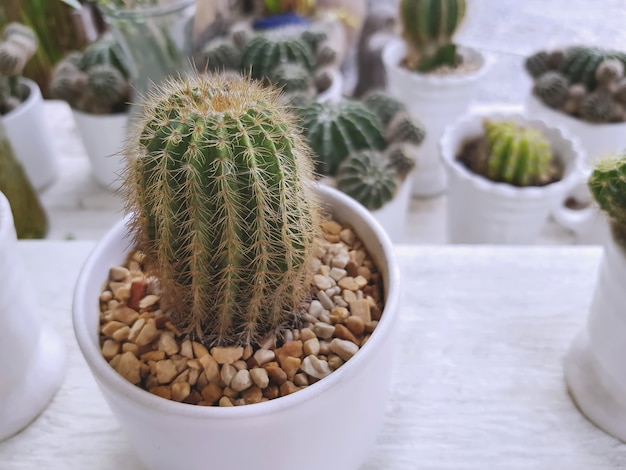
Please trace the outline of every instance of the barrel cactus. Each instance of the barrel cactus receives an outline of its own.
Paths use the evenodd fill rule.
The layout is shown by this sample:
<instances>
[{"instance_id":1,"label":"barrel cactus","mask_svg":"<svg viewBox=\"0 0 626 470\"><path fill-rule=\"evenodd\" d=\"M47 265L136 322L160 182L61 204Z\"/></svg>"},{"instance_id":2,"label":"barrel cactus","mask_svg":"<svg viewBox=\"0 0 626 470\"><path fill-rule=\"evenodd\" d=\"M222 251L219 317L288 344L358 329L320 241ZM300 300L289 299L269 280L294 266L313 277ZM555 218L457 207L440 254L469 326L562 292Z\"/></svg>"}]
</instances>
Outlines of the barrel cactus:
<instances>
[{"instance_id":1,"label":"barrel cactus","mask_svg":"<svg viewBox=\"0 0 626 470\"><path fill-rule=\"evenodd\" d=\"M618 155L610 155L598 161L593 170L588 180L588 186L594 198L597 202L599 206L609 217L612 221L622 226L622 231L626 231L626 152Z\"/></svg>"},{"instance_id":2,"label":"barrel cactus","mask_svg":"<svg viewBox=\"0 0 626 470\"><path fill-rule=\"evenodd\" d=\"M596 90L597 82L596 73L600 65L607 59L615 59L626 65L626 54L619 51L605 49L594 47L575 46L568 49L566 58L561 68L561 72L567 77L570 83L581 83L590 91Z\"/></svg>"},{"instance_id":3,"label":"barrel cactus","mask_svg":"<svg viewBox=\"0 0 626 470\"><path fill-rule=\"evenodd\" d=\"M612 121L616 112L616 103L608 92L597 91L587 95L580 104L579 109L580 117L586 121L593 123L607 123Z\"/></svg>"},{"instance_id":4,"label":"barrel cactus","mask_svg":"<svg viewBox=\"0 0 626 470\"><path fill-rule=\"evenodd\" d=\"M486 164L486 176L490 179L497 182L505 182L517 186L538 186L547 184L553 181L558 169L554 161L550 145L546 138L537 130L530 127L521 126L513 121L506 121L496 122L486 119L483 123L488 153Z\"/></svg>"},{"instance_id":5,"label":"barrel cactus","mask_svg":"<svg viewBox=\"0 0 626 470\"><path fill-rule=\"evenodd\" d=\"M265 79L282 63L288 62L300 64L308 70L312 72L314 65L314 59L313 54L308 44L304 41L298 38L276 35L257 35L245 44L242 54L241 66L244 72L250 72L251 77L260 80Z\"/></svg>"},{"instance_id":6,"label":"barrel cactus","mask_svg":"<svg viewBox=\"0 0 626 470\"><path fill-rule=\"evenodd\" d=\"M27 97L24 92L19 83L20 77L27 62L32 58L36 51L38 44L37 37L31 29L18 23L9 23L3 28L2 35L0 42L0 115L5 114L11 111L21 104Z\"/></svg>"},{"instance_id":7,"label":"barrel cactus","mask_svg":"<svg viewBox=\"0 0 626 470\"><path fill-rule=\"evenodd\" d=\"M226 38L217 38L207 43L203 48L202 55L205 62L206 69L212 72L229 70L238 71L241 65L241 51L235 44L233 40Z\"/></svg>"},{"instance_id":8,"label":"barrel cactus","mask_svg":"<svg viewBox=\"0 0 626 470\"><path fill-rule=\"evenodd\" d=\"M565 103L569 96L569 87L567 78L559 72L550 71L545 73L537 79L533 88L533 93L545 103L549 107L557 109L561 108Z\"/></svg>"},{"instance_id":9,"label":"barrel cactus","mask_svg":"<svg viewBox=\"0 0 626 470\"><path fill-rule=\"evenodd\" d=\"M307 147L298 131L293 118L280 103L278 92L242 78L205 75L170 81L158 87L146 102L143 117L125 147L126 166L127 207L135 214L131 223L138 246L145 250L147 270L161 281L161 303L178 329L206 345L253 345L265 335L294 325L299 319L301 303L309 293L309 262L318 225L318 205L312 189L312 164Z\"/></svg>"},{"instance_id":10,"label":"barrel cactus","mask_svg":"<svg viewBox=\"0 0 626 470\"><path fill-rule=\"evenodd\" d=\"M337 173L337 185L338 189L354 198L370 210L375 210L380 208L394 197L398 186L395 168L390 165L388 160L384 157L380 151L372 150L364 150L350 155L340 166Z\"/></svg>"},{"instance_id":11,"label":"barrel cactus","mask_svg":"<svg viewBox=\"0 0 626 470\"><path fill-rule=\"evenodd\" d=\"M404 105L384 91L380 90L375 90L370 92L363 98L363 102L370 110L374 112L384 126L387 126L394 117L400 112L406 110Z\"/></svg>"},{"instance_id":12,"label":"barrel cactus","mask_svg":"<svg viewBox=\"0 0 626 470\"><path fill-rule=\"evenodd\" d=\"M313 94L313 78L310 72L306 68L299 64L295 63L283 63L273 70L268 79L274 86L280 89L285 93L300 93Z\"/></svg>"},{"instance_id":13,"label":"barrel cactus","mask_svg":"<svg viewBox=\"0 0 626 470\"><path fill-rule=\"evenodd\" d=\"M382 126L376 115L360 102L347 99L343 99L337 103L314 103L300 111L304 133L316 157L316 170L325 175L334 176L343 160L349 155L363 149L381 150L387 145L382 134Z\"/></svg>"},{"instance_id":14,"label":"barrel cactus","mask_svg":"<svg viewBox=\"0 0 626 470\"><path fill-rule=\"evenodd\" d=\"M402 34L407 47L407 53L405 59L405 65L410 69L423 72L427 72L441 66L455 66L458 61L456 47L451 38L465 16L466 6L465 0L400 0L400 16L402 27Z\"/></svg>"}]
</instances>

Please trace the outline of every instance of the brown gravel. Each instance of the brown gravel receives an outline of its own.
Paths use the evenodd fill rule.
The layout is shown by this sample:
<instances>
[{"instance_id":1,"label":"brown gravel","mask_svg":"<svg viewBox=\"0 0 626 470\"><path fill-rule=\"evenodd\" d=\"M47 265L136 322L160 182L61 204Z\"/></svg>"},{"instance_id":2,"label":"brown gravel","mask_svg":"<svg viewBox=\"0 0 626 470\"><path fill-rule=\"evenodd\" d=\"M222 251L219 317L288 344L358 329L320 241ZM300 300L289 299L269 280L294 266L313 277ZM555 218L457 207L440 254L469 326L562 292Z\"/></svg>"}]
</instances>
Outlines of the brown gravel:
<instances>
[{"instance_id":1,"label":"brown gravel","mask_svg":"<svg viewBox=\"0 0 626 470\"><path fill-rule=\"evenodd\" d=\"M160 397L191 404L210 406L232 406L257 403L293 393L327 376L356 354L375 328L382 311L382 278L352 228L330 220L322 225L323 235L313 267L315 274L311 286L312 297L303 328L285 331L283 339L268 338L258 347L208 347L183 337L159 306L158 282L144 275L142 269L143 253L135 251L124 265L111 268L107 285L100 296L100 340L103 356L113 368L129 381Z\"/></svg>"}]
</instances>

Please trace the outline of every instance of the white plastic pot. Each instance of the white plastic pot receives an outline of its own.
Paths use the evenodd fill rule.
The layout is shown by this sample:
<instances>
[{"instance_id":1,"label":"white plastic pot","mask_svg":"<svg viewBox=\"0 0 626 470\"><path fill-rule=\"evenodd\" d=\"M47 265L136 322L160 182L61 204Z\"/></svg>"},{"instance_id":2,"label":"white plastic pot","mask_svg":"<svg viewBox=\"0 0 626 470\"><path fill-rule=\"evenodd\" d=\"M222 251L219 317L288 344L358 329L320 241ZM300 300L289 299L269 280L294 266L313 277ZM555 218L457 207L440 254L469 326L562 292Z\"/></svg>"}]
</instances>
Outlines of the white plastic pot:
<instances>
[{"instance_id":1,"label":"white plastic pot","mask_svg":"<svg viewBox=\"0 0 626 470\"><path fill-rule=\"evenodd\" d=\"M127 135L129 113L122 113L103 115L90 114L72 109L73 116L88 156L94 177L100 185L110 190L118 189L122 181L119 177L124 167L121 151Z\"/></svg>"},{"instance_id":2,"label":"white plastic pot","mask_svg":"<svg viewBox=\"0 0 626 470\"><path fill-rule=\"evenodd\" d=\"M21 163L31 183L36 190L40 191L48 187L57 179L59 172L59 165L58 158L54 150L53 140L46 122L43 108L44 104L40 89L36 83L29 79L21 78L19 83L30 90L27 99L17 108L1 117L16 156Z\"/></svg>"},{"instance_id":3,"label":"white plastic pot","mask_svg":"<svg viewBox=\"0 0 626 470\"><path fill-rule=\"evenodd\" d=\"M582 151L579 144L561 129L551 127L542 121L528 118L518 113L490 113L486 114L467 114L449 126L441 138L441 154L449 179L447 202L447 227L448 239L450 243L533 244L552 210L563 201L566 193L580 178ZM470 171L456 158L464 143L483 134L483 120L485 116L494 121L512 120L520 124L533 127L541 131L549 141L552 149L559 157L564 167L562 180L540 187L517 187L504 183L495 183Z\"/></svg>"},{"instance_id":4,"label":"white plastic pot","mask_svg":"<svg viewBox=\"0 0 626 470\"><path fill-rule=\"evenodd\" d=\"M586 327L575 338L564 360L564 376L571 396L582 413L599 428L619 439L626 442L626 369L624 359L626 355L626 291L623 285L626 274L626 250L616 242L612 236L607 236L597 278L594 294Z\"/></svg>"},{"instance_id":5,"label":"white plastic pot","mask_svg":"<svg viewBox=\"0 0 626 470\"><path fill-rule=\"evenodd\" d=\"M4 194L0 193L0 323L2 327L0 331L0 441L16 433L25 427L43 411L62 382L65 368L66 353L59 335L52 329L41 323L38 313L40 309L17 249L17 240L10 205Z\"/></svg>"},{"instance_id":6,"label":"white plastic pot","mask_svg":"<svg viewBox=\"0 0 626 470\"><path fill-rule=\"evenodd\" d=\"M311 470L327 469L357 470L365 460L374 443L383 418L395 344L395 334L399 311L399 274L391 242L369 212L350 198L334 189L320 184L319 190L322 200L337 220L351 224L364 243L384 278L385 304L383 316L371 337L358 353L339 369L320 381L296 393L263 403L228 408L195 406L163 399L133 385L117 373L102 356L98 341L99 327L98 296L111 266L124 260L129 247L125 222L120 222L102 239L88 259L79 277L74 295L73 316L75 334L84 356L105 397L138 455L146 467L152 469L248 469L259 468Z\"/></svg>"},{"instance_id":7,"label":"white plastic pot","mask_svg":"<svg viewBox=\"0 0 626 470\"><path fill-rule=\"evenodd\" d=\"M399 65L405 54L405 44L399 40L392 40L385 46L382 57L387 76L387 91L395 98L405 104L411 115L422 122L426 131L426 136L420 147L420 155L417 167L413 172L412 195L423 197L435 196L445 191L447 186L446 175L440 159L439 148L439 140L446 126L466 112L476 93L481 80L487 72L491 63L491 57L471 48L458 48L467 63L477 63L479 68L466 74L453 74L447 75L425 74L410 71Z\"/></svg>"},{"instance_id":8,"label":"white plastic pot","mask_svg":"<svg viewBox=\"0 0 626 470\"><path fill-rule=\"evenodd\" d=\"M397 192L392 200L379 209L371 211L374 217L385 230L393 243L402 243L404 239L405 228L411 196L411 180L410 174L400 185Z\"/></svg>"}]
</instances>

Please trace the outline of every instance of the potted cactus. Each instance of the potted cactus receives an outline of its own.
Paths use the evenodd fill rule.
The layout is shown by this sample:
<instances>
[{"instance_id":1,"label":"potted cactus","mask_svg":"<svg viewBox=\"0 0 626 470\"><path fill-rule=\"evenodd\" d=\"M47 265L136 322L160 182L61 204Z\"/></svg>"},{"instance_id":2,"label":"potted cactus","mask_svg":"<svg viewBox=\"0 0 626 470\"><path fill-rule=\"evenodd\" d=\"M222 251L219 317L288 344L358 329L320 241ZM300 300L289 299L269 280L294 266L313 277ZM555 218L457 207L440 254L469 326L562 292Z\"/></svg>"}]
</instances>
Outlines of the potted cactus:
<instances>
[{"instance_id":1,"label":"potted cactus","mask_svg":"<svg viewBox=\"0 0 626 470\"><path fill-rule=\"evenodd\" d=\"M410 174L416 165L417 146L424 140L424 130L421 124L412 119L403 105L384 92L376 90L367 95L363 100L343 99L336 103L312 103L301 105L296 112L300 115L305 137L313 150L318 174L323 175L325 181L354 198L370 210L385 229L394 243L402 240L410 196Z\"/></svg>"},{"instance_id":2,"label":"potted cactus","mask_svg":"<svg viewBox=\"0 0 626 470\"><path fill-rule=\"evenodd\" d=\"M203 75L164 83L144 106L144 114L126 145L127 169L125 184L130 215L104 237L86 263L77 281L73 311L74 330L80 347L100 387L145 466L156 469L205 468L207 454L216 468L327 468L358 469L368 454L384 412L399 294L391 244L369 213L352 199L331 188L315 185L310 151L276 91L244 78ZM312 439L326 452L307 453ZM319 201L333 218L322 223ZM277 453L275 443L290 442Z\"/></svg>"},{"instance_id":3,"label":"potted cactus","mask_svg":"<svg viewBox=\"0 0 626 470\"><path fill-rule=\"evenodd\" d=\"M122 166L121 158L118 154L126 135L126 130L129 117L130 87L128 68L124 61L124 56L117 42L110 35L106 35L90 45L82 52L72 52L55 66L50 84L50 93L53 98L64 100L70 105L78 130L88 155L95 179L105 188L116 189Z\"/></svg>"},{"instance_id":4,"label":"potted cactus","mask_svg":"<svg viewBox=\"0 0 626 470\"><path fill-rule=\"evenodd\" d=\"M626 379L623 363L626 328L624 324L624 297L623 280L626 275L626 155L622 152L604 158L598 161L588 179L588 186L595 200L610 224L611 229L604 241L604 247L594 292L586 325L573 341L564 361L564 375L571 396L582 413L597 426L618 439L626 442L626 405L623 400L626 393Z\"/></svg>"},{"instance_id":5,"label":"potted cactus","mask_svg":"<svg viewBox=\"0 0 626 470\"><path fill-rule=\"evenodd\" d=\"M442 159L450 180L447 202L447 228L449 241L453 243L487 243L496 244L511 243L526 244L534 242L553 208L563 200L566 192L578 181L582 155L579 144L560 129L550 127L542 121L530 119L520 114L493 113L488 115L470 114L463 116L446 129L441 140Z\"/></svg>"},{"instance_id":6,"label":"potted cactus","mask_svg":"<svg viewBox=\"0 0 626 470\"><path fill-rule=\"evenodd\" d=\"M528 57L525 61L526 70L533 80L532 91L527 98L526 107L529 114L563 126L579 138L585 152L587 162L591 162L594 158L607 153L621 151L626 145L626 79L624 71L626 64L626 53L602 48L581 46L573 46L548 51L542 50Z\"/></svg>"},{"instance_id":7,"label":"potted cactus","mask_svg":"<svg viewBox=\"0 0 626 470\"><path fill-rule=\"evenodd\" d=\"M448 124L466 111L475 94L481 79L487 71L491 58L474 49L459 47L453 42L453 36L465 16L466 0L400 0L399 9L403 40L389 41L383 51L383 60L387 77L387 87L390 94L407 105L412 116L422 121L426 128L426 138L423 144L420 165L413 174L413 195L427 197L443 193L446 188L446 175L439 157L438 143L444 129Z\"/></svg>"},{"instance_id":8,"label":"potted cactus","mask_svg":"<svg viewBox=\"0 0 626 470\"><path fill-rule=\"evenodd\" d=\"M18 23L10 23L3 28L0 40L0 115L13 149L24 168L29 179L36 190L42 190L54 182L58 175L58 162L52 146L50 146L51 137L44 118L43 99L39 87L32 81L21 76L24 67L34 54L38 45L37 37L31 29Z\"/></svg>"}]
</instances>

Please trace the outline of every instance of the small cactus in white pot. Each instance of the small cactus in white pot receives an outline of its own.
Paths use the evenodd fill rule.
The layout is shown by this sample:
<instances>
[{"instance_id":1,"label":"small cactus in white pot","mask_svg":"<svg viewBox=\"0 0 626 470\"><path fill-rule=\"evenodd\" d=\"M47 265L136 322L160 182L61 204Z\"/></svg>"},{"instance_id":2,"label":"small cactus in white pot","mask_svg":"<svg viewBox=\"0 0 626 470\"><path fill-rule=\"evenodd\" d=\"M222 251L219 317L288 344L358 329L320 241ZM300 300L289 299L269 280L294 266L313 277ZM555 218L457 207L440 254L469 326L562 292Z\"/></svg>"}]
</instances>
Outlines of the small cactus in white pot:
<instances>
[{"instance_id":1,"label":"small cactus in white pot","mask_svg":"<svg viewBox=\"0 0 626 470\"><path fill-rule=\"evenodd\" d=\"M77 283L73 324L83 354L144 464L151 468L205 468L207 451L218 468L246 468L268 461L275 467L318 469L333 465L356 470L363 462L381 421L396 312L397 281L390 242L365 209L338 191L314 184L310 151L277 91L238 77L198 76L161 85L146 102L144 113L124 151L129 160L124 184L131 213L104 238L88 261ZM332 294L331 268L340 292L349 287L363 292L346 295L345 307L329 305L341 297ZM374 324L352 316L377 314L379 320L371 335L349 324ZM300 435L276 462L272 442ZM329 451L301 460L312 438ZM319 200L334 220L321 222ZM331 246L346 259L332 263ZM355 438L348 451L340 435ZM350 256L362 270L351 271ZM127 235L137 251L129 253ZM127 258L126 267L110 266ZM361 400L344 400L359 393ZM99 297L100 313L93 307ZM107 288L101 290L108 271ZM327 357L318 356L327 347Z\"/></svg>"}]
</instances>

